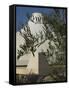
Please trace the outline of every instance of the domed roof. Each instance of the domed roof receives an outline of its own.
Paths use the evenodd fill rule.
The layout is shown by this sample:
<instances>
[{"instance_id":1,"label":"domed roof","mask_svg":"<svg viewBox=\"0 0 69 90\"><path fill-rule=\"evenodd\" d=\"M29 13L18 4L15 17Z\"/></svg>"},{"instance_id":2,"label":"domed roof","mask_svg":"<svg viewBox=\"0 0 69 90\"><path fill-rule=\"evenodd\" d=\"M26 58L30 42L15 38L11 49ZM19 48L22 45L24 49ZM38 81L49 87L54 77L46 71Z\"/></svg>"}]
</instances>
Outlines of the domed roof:
<instances>
[{"instance_id":1,"label":"domed roof","mask_svg":"<svg viewBox=\"0 0 69 90\"><path fill-rule=\"evenodd\" d=\"M43 17L43 14L38 12L34 12L36 13L32 13L33 16L38 17Z\"/></svg>"}]
</instances>

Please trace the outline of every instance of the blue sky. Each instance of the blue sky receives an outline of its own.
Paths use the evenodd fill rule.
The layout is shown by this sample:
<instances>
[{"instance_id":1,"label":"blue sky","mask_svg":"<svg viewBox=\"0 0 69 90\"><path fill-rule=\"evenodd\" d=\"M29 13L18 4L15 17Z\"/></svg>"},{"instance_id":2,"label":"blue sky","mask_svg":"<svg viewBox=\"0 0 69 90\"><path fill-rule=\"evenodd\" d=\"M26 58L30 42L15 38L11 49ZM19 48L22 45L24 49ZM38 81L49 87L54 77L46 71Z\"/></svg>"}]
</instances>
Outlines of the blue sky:
<instances>
[{"instance_id":1,"label":"blue sky","mask_svg":"<svg viewBox=\"0 0 69 90\"><path fill-rule=\"evenodd\" d=\"M48 15L52 13L53 9L51 8L44 8L30 7L21 7L17 6L16 9L16 31L19 31L22 24L27 24L25 23L29 20L28 19L26 15L28 14L26 13L29 13L30 17L33 12L37 12L44 13Z\"/></svg>"}]
</instances>

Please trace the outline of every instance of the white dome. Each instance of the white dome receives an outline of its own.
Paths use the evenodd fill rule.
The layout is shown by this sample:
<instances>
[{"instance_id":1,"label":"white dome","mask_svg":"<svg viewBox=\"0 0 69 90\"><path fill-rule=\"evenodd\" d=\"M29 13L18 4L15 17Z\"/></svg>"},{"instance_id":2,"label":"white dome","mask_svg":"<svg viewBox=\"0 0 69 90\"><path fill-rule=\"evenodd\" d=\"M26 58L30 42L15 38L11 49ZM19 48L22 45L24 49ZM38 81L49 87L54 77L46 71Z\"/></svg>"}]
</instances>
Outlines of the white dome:
<instances>
[{"instance_id":1,"label":"white dome","mask_svg":"<svg viewBox=\"0 0 69 90\"><path fill-rule=\"evenodd\" d=\"M34 12L36 13L32 13L33 16L42 17L42 13Z\"/></svg>"}]
</instances>

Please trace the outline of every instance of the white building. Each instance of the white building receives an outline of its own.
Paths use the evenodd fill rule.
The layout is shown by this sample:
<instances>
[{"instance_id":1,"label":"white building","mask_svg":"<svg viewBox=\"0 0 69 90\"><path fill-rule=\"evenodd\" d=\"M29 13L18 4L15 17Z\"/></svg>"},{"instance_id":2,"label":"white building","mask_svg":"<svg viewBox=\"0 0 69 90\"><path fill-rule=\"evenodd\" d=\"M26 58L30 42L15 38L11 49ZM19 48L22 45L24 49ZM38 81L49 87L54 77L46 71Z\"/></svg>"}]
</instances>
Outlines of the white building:
<instances>
[{"instance_id":1,"label":"white building","mask_svg":"<svg viewBox=\"0 0 69 90\"><path fill-rule=\"evenodd\" d=\"M16 74L45 74L50 73L48 71L50 70L47 60L45 60L46 57L42 54L39 52L47 52L47 49L49 49L49 42L51 41L47 40L45 42L38 47L34 54L36 55L34 57L33 54L31 52L28 54L26 54L20 57L19 60L17 58L16 61L16 67L17 65L16 70ZM28 25L30 28L31 34L34 36L36 36L36 32L39 36L40 35L39 31L40 33L42 30L43 38L45 38L43 30L46 29L43 23L43 15L40 13L34 13L33 12L32 17L31 16L29 22L28 20ZM17 57L18 54L17 51L18 50L22 49L18 46L21 44L25 44L25 39L21 36L20 32L17 32L16 35L16 59ZM25 33L24 27L22 30L21 28L21 32L22 34ZM40 39L39 37L39 42L41 42ZM55 45L54 42L53 44ZM40 58L43 57L45 58ZM25 28L26 30L26 27ZM54 33L53 34L54 36Z\"/></svg>"}]
</instances>

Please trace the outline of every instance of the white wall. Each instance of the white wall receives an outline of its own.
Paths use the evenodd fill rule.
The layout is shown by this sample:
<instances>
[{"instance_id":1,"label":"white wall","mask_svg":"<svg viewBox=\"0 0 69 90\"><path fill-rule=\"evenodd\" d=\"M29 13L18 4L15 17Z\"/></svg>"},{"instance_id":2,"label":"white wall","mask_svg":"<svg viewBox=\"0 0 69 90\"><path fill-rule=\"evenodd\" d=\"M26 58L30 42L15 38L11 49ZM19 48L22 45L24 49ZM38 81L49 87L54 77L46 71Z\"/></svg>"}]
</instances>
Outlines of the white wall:
<instances>
[{"instance_id":1,"label":"white wall","mask_svg":"<svg viewBox=\"0 0 69 90\"><path fill-rule=\"evenodd\" d=\"M69 83L65 83L59 84L61 83L57 84L49 84L39 85L35 85L29 86L31 85L25 86L20 86L14 87L8 84L8 80L9 74L8 76L9 66L8 68L9 64L9 54L8 56L9 52L9 39L8 41L9 37L9 8L8 6L12 4L29 4L38 5L53 6L63 6L68 7L69 5L69 0L0 0L0 90L6 90L6 89L10 90L8 89L13 90L11 89L16 90L14 89L19 90L19 89L22 90L20 89L24 90L22 89L26 90L28 89L33 90L31 89L36 90L36 89L41 90L47 90L45 89L50 90L56 90L60 89L61 90L67 90L69 87Z\"/></svg>"}]
</instances>

